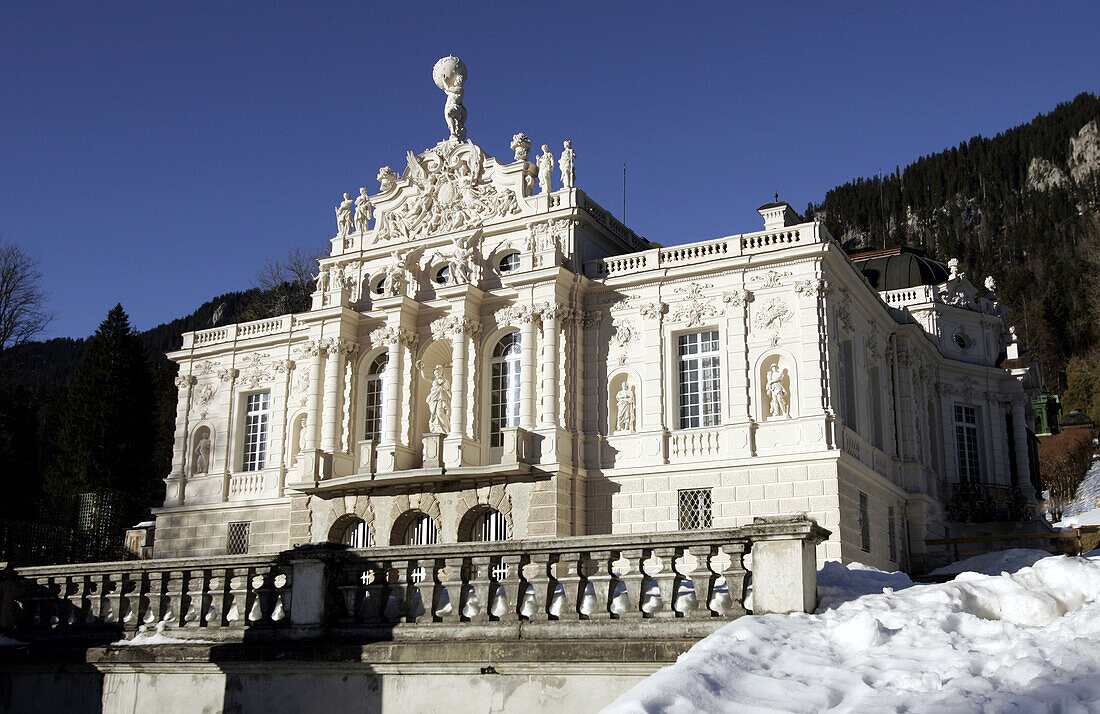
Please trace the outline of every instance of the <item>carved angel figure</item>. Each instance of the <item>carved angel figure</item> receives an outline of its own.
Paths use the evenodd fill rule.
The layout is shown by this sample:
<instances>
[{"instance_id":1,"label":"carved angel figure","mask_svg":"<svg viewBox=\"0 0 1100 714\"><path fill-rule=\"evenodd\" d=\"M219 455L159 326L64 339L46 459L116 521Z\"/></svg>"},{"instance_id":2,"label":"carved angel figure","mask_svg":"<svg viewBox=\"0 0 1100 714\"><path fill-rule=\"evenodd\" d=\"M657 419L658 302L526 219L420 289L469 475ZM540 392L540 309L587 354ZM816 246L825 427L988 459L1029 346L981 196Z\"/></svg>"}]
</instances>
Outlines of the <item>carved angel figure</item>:
<instances>
[{"instance_id":1,"label":"carved angel figure","mask_svg":"<svg viewBox=\"0 0 1100 714\"><path fill-rule=\"evenodd\" d=\"M554 159L551 153L548 145L542 145L542 153L538 158L537 162L538 172L538 181L541 193L550 193L552 190L552 174L554 166Z\"/></svg>"},{"instance_id":2,"label":"carved angel figure","mask_svg":"<svg viewBox=\"0 0 1100 714\"><path fill-rule=\"evenodd\" d=\"M515 153L515 161L527 161L531 146L531 142L525 133L520 133L514 134L510 147Z\"/></svg>"},{"instance_id":3,"label":"carved angel figure","mask_svg":"<svg viewBox=\"0 0 1100 714\"><path fill-rule=\"evenodd\" d=\"M617 416L616 431L621 432L631 432L635 431L635 394L633 386L624 385L616 394Z\"/></svg>"},{"instance_id":4,"label":"carved angel figure","mask_svg":"<svg viewBox=\"0 0 1100 714\"><path fill-rule=\"evenodd\" d=\"M456 237L453 242L453 249L448 259L448 264L450 273L448 282L455 285L466 284L470 282L473 263L474 248L472 247L473 235L466 238Z\"/></svg>"},{"instance_id":5,"label":"carved angel figure","mask_svg":"<svg viewBox=\"0 0 1100 714\"><path fill-rule=\"evenodd\" d=\"M354 205L353 201L348 193L343 193L344 199L340 204L335 207L335 211L338 225L338 233L339 237L345 237L353 230L353 219L352 210Z\"/></svg>"},{"instance_id":6,"label":"carved angel figure","mask_svg":"<svg viewBox=\"0 0 1100 714\"><path fill-rule=\"evenodd\" d=\"M405 264L404 255L399 252L394 252L392 256L392 260L385 270L385 292L387 296L397 296L403 293L405 281Z\"/></svg>"},{"instance_id":7,"label":"carved angel figure","mask_svg":"<svg viewBox=\"0 0 1100 714\"><path fill-rule=\"evenodd\" d=\"M354 217L355 229L357 232L364 233L368 231L368 225L371 218L372 205L369 199L366 187L361 187L359 195L355 200L355 219Z\"/></svg>"},{"instance_id":8,"label":"carved angel figure","mask_svg":"<svg viewBox=\"0 0 1100 714\"><path fill-rule=\"evenodd\" d=\"M562 185L566 188L574 188L575 174L574 161L576 156L572 146L572 142L568 140L563 143L564 149L560 158L560 169Z\"/></svg>"},{"instance_id":9,"label":"carved angel figure","mask_svg":"<svg viewBox=\"0 0 1100 714\"><path fill-rule=\"evenodd\" d=\"M773 364L767 374L767 381L765 389L770 401L770 416L777 417L789 417L789 410L788 391L783 382L783 378L787 370L781 370L778 364Z\"/></svg>"}]
</instances>

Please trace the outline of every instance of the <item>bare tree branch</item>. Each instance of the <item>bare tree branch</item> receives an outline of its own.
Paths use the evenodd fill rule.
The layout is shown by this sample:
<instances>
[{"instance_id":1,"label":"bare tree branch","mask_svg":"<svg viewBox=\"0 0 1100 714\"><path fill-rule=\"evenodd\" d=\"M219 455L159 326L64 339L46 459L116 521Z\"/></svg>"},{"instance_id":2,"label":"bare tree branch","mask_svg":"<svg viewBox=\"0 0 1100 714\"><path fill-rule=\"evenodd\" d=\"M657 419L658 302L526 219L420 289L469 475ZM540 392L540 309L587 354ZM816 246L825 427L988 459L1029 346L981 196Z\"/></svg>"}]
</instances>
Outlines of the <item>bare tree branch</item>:
<instances>
[{"instance_id":1,"label":"bare tree branch","mask_svg":"<svg viewBox=\"0 0 1100 714\"><path fill-rule=\"evenodd\" d=\"M53 318L53 314L44 309L46 297L41 285L42 275L37 262L16 244L5 243L0 236L0 352L13 346L25 343L41 333Z\"/></svg>"}]
</instances>

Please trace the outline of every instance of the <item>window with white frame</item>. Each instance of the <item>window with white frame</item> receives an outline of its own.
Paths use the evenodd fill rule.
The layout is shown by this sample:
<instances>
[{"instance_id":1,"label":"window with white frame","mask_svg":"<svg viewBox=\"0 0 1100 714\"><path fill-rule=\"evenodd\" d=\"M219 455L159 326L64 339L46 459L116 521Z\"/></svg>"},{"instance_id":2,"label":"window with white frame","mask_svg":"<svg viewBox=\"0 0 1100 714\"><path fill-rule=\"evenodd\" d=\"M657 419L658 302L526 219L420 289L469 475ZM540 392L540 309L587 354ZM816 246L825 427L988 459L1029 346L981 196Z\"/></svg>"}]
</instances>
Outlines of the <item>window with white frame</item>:
<instances>
[{"instance_id":1,"label":"window with white frame","mask_svg":"<svg viewBox=\"0 0 1100 714\"><path fill-rule=\"evenodd\" d=\"M959 482L980 482L980 467L978 429L978 416L976 407L955 404L954 409L954 421Z\"/></svg>"},{"instance_id":2,"label":"window with white frame","mask_svg":"<svg viewBox=\"0 0 1100 714\"><path fill-rule=\"evenodd\" d=\"M380 437L384 399L383 379L388 362L388 357L387 353L382 353L372 361L368 368L365 383L364 426L364 439L371 439L377 442Z\"/></svg>"},{"instance_id":3,"label":"window with white frame","mask_svg":"<svg viewBox=\"0 0 1100 714\"><path fill-rule=\"evenodd\" d=\"M679 409L679 427L686 428L717 426L721 424L720 363L718 331L717 330L679 335L678 342Z\"/></svg>"},{"instance_id":4,"label":"window with white frame","mask_svg":"<svg viewBox=\"0 0 1100 714\"><path fill-rule=\"evenodd\" d=\"M711 528L712 522L712 498L711 489L706 488L702 489L684 489L678 491L678 509L679 513L678 526L680 530L695 530Z\"/></svg>"},{"instance_id":5,"label":"window with white frame","mask_svg":"<svg viewBox=\"0 0 1100 714\"><path fill-rule=\"evenodd\" d=\"M521 339L519 333L513 332L504 336L494 347L490 365L490 447L503 447L503 429L519 426L520 384L520 365Z\"/></svg>"},{"instance_id":6,"label":"window with white frame","mask_svg":"<svg viewBox=\"0 0 1100 714\"><path fill-rule=\"evenodd\" d=\"M248 395L246 399L244 441L242 471L255 471L262 470L265 466L270 410L270 392L260 392Z\"/></svg>"}]
</instances>

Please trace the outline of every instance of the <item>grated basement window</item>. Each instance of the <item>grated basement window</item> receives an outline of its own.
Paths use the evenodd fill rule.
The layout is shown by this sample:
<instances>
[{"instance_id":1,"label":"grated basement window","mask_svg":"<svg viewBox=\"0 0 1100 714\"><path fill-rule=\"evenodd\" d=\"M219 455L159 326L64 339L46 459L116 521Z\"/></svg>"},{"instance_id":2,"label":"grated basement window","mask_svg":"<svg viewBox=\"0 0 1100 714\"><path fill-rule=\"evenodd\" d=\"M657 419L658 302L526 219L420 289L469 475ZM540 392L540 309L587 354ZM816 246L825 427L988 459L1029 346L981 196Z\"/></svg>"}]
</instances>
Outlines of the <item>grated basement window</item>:
<instances>
[{"instance_id":1,"label":"grated basement window","mask_svg":"<svg viewBox=\"0 0 1100 714\"><path fill-rule=\"evenodd\" d=\"M232 522L228 524L227 535L227 546L226 551L228 555L245 554L248 552L250 527L250 522Z\"/></svg>"},{"instance_id":2,"label":"grated basement window","mask_svg":"<svg viewBox=\"0 0 1100 714\"><path fill-rule=\"evenodd\" d=\"M709 529L712 524L712 498L710 489L687 489L678 491L679 519L679 530L690 530Z\"/></svg>"}]
</instances>

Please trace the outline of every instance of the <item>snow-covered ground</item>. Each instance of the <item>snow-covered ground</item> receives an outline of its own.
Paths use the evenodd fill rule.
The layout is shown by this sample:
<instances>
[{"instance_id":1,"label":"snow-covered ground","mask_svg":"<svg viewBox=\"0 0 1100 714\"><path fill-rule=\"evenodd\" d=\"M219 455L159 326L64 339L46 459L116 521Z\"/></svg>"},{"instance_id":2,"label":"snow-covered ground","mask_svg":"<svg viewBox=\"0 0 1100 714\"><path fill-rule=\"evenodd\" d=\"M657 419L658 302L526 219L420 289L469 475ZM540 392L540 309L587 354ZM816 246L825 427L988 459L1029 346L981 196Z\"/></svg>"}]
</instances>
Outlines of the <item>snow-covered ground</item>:
<instances>
[{"instance_id":1,"label":"snow-covered ground","mask_svg":"<svg viewBox=\"0 0 1100 714\"><path fill-rule=\"evenodd\" d=\"M855 564L827 563L819 573L820 604L816 614L750 616L740 618L695 645L674 664L649 677L604 709L605 714L687 714L693 712L1022 712L1100 712L1100 550L1081 557L1051 556L1043 551L1017 550L982 556L955 565L956 579L941 584L914 584L903 574L882 572Z\"/></svg>"}]
</instances>

